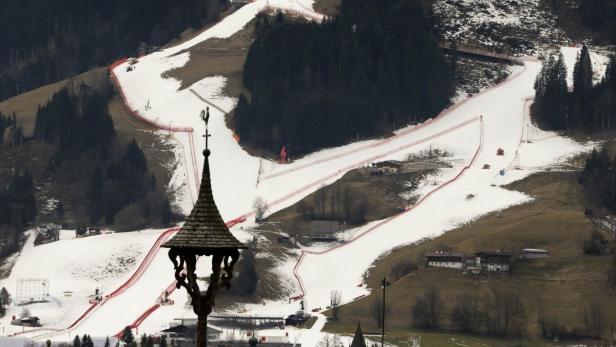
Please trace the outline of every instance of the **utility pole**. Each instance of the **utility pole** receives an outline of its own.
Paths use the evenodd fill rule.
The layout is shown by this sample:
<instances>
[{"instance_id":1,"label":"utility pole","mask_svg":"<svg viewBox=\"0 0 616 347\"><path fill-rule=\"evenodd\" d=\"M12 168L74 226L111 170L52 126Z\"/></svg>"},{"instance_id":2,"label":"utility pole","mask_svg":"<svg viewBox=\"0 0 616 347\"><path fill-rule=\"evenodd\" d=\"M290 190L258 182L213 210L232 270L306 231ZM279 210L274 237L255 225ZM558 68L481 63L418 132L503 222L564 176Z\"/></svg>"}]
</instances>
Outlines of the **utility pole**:
<instances>
[{"instance_id":1,"label":"utility pole","mask_svg":"<svg viewBox=\"0 0 616 347\"><path fill-rule=\"evenodd\" d=\"M386 287L388 283L387 284L386 278L383 278L382 281L383 292L382 301L382 330L381 343L381 347L384 347L385 324L386 306Z\"/></svg>"}]
</instances>

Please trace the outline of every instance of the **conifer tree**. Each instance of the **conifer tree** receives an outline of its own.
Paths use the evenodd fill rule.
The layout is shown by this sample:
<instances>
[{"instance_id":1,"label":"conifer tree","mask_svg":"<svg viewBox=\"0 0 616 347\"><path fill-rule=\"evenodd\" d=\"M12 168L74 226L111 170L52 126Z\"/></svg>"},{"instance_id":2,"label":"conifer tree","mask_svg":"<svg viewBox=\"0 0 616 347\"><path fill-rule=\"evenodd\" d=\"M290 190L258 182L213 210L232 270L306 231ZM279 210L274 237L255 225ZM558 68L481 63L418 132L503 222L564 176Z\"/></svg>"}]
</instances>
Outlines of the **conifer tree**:
<instances>
[{"instance_id":1,"label":"conifer tree","mask_svg":"<svg viewBox=\"0 0 616 347\"><path fill-rule=\"evenodd\" d=\"M169 200L165 198L162 204L161 209L161 222L164 226L168 226L171 222L173 217L173 214Z\"/></svg>"},{"instance_id":2,"label":"conifer tree","mask_svg":"<svg viewBox=\"0 0 616 347\"><path fill-rule=\"evenodd\" d=\"M592 80L593 74L590 56L589 52L586 46L583 46L579 54L575 65L573 75L573 85L571 113L571 122L570 126L576 128L591 129L594 123L592 106L590 98L592 91Z\"/></svg>"},{"instance_id":3,"label":"conifer tree","mask_svg":"<svg viewBox=\"0 0 616 347\"><path fill-rule=\"evenodd\" d=\"M567 75L567 70L564 62L564 58L561 52L553 68L554 79L552 89L553 87L554 99L554 105L553 124L555 124L555 128L563 128L567 126L568 110L568 98Z\"/></svg>"},{"instance_id":4,"label":"conifer tree","mask_svg":"<svg viewBox=\"0 0 616 347\"><path fill-rule=\"evenodd\" d=\"M93 341L89 335L85 334L84 335L82 339L81 346L84 347L94 347L94 345Z\"/></svg>"},{"instance_id":5,"label":"conifer tree","mask_svg":"<svg viewBox=\"0 0 616 347\"><path fill-rule=\"evenodd\" d=\"M603 83L608 87L612 89L616 89L616 55L613 53L610 57L609 61L607 66L605 75L603 79Z\"/></svg>"},{"instance_id":6,"label":"conifer tree","mask_svg":"<svg viewBox=\"0 0 616 347\"><path fill-rule=\"evenodd\" d=\"M243 250L241 259L238 263L238 270L239 274L236 280L236 285L232 287L235 293L246 296L250 296L254 295L257 289L259 280L257 271L256 270L256 259L254 245L251 245L248 249Z\"/></svg>"},{"instance_id":7,"label":"conifer tree","mask_svg":"<svg viewBox=\"0 0 616 347\"><path fill-rule=\"evenodd\" d=\"M561 53L556 60L553 56L544 62L541 70L535 82L535 88L536 92L535 101L532 107L532 113L536 120L545 128L553 130L560 130L565 128L567 123L568 111L567 107L568 101L568 93L566 81L566 67L564 63L564 58Z\"/></svg>"},{"instance_id":8,"label":"conifer tree","mask_svg":"<svg viewBox=\"0 0 616 347\"><path fill-rule=\"evenodd\" d=\"M124 160L140 172L143 173L147 171L147 164L145 156L143 152L134 138L126 147L126 151L124 156Z\"/></svg>"},{"instance_id":9,"label":"conifer tree","mask_svg":"<svg viewBox=\"0 0 616 347\"><path fill-rule=\"evenodd\" d=\"M605 75L599 85L593 88L593 92L592 103L594 104L595 120L599 123L598 126L601 130L612 130L616 122L616 56L612 55L608 64Z\"/></svg>"},{"instance_id":10,"label":"conifer tree","mask_svg":"<svg viewBox=\"0 0 616 347\"><path fill-rule=\"evenodd\" d=\"M454 89L452 65L445 61L433 32L434 22L430 6L425 6L421 0L394 0L385 2L368 0L343 0L337 17L318 23L295 20L285 20L280 16L270 20L265 14L256 18L256 37L248 52L243 71L243 81L250 95L240 95L234 115L235 129L241 141L278 153L284 144L291 155L298 156L320 148L334 146L379 134L407 124L424 120L436 114L449 104Z\"/></svg>"},{"instance_id":11,"label":"conifer tree","mask_svg":"<svg viewBox=\"0 0 616 347\"><path fill-rule=\"evenodd\" d=\"M134 341L134 336L130 327L126 326L123 331L122 336L122 341L124 341L127 345L131 345Z\"/></svg>"},{"instance_id":12,"label":"conifer tree","mask_svg":"<svg viewBox=\"0 0 616 347\"><path fill-rule=\"evenodd\" d=\"M10 304L11 300L11 296L8 291L5 287L2 287L0 290L0 300L6 305Z\"/></svg>"}]
</instances>

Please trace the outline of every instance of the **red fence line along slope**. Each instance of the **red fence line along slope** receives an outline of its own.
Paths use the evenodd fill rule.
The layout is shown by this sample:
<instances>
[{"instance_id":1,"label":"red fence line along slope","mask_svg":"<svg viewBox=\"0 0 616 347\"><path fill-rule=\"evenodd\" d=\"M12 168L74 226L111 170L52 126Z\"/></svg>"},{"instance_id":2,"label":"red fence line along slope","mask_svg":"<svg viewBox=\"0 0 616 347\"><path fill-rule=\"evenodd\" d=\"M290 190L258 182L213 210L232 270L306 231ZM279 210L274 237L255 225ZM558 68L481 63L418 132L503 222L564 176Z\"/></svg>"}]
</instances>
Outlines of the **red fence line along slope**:
<instances>
[{"instance_id":1,"label":"red fence line along slope","mask_svg":"<svg viewBox=\"0 0 616 347\"><path fill-rule=\"evenodd\" d=\"M170 131L193 132L193 128L179 127L173 127L155 122L143 117L137 112L133 111L127 101L124 93L113 71L114 68L126 61L126 59L115 62L110 68L111 74L119 88L126 105L135 117L142 120L146 123L161 129ZM520 75L524 70L518 72L505 81L498 85L483 91L468 99L466 99L444 111L439 114L433 121L437 120L448 114L470 100L479 96L494 88L502 86L510 82L516 77ZM159 308L160 304L156 304L147 310L130 325L131 328L137 328L145 319ZM457 179L474 161L480 150L479 148L471 163L460 172L453 180L442 185L428 194L418 202L418 204L434 192ZM305 295L305 290L297 271L304 257L303 251L294 269L294 275L300 284L302 291L302 296ZM311 187L319 183L314 183L302 188L301 188L275 201L274 204L278 203ZM252 211L237 218L229 222L231 226L242 222L248 217L255 213ZM356 239L373 230L390 220L386 220L360 235ZM402 132L394 136L399 136L420 129L416 127ZM176 287L174 282L166 290L169 295ZM311 165L341 157L339 154L328 159L317 162L313 162ZM370 158L369 160L373 160L391 154L388 153ZM301 168L294 168L282 173L277 173L276 176L300 169ZM465 122L454 127L456 129L468 124ZM392 138L382 140L382 143L387 143L393 140ZM482 133L481 138L483 142L483 121L481 120ZM455 129L450 128L441 133L447 133ZM198 98L203 99L197 93L191 90ZM433 135L423 141L438 137ZM421 125L421 128L431 122L428 121ZM341 170L338 170L338 172L331 175L336 176ZM398 152L401 148L394 150ZM308 166L306 163L302 168ZM370 147L372 147L376 144L371 144ZM411 145L401 146L408 147ZM321 180L326 180L327 177ZM409 212L410 209L404 212ZM357 150L353 150L355 153ZM368 146L363 147L367 148ZM357 165L352 166L356 167Z\"/></svg>"},{"instance_id":2,"label":"red fence line along slope","mask_svg":"<svg viewBox=\"0 0 616 347\"><path fill-rule=\"evenodd\" d=\"M93 304L78 318L65 329L58 329L57 332L59 332L73 328L83 321L94 309L105 304L108 300L121 294L138 281L152 261L159 249L161 244L168 239L171 235L179 230L179 228L170 228L161 234L157 239L139 266L128 280L111 293L106 296L102 302ZM173 127L160 123L151 120L142 116L130 106L123 90L114 71L114 69L128 60L127 58L123 58L116 61L109 66L109 72L113 81L117 85L125 105L132 116L149 125L160 130L166 130L170 132L184 132L188 134L191 147L190 151L192 156L193 170L192 174L188 171L188 167L186 164L187 174L187 178L194 177L197 189L199 182L195 166L196 161L194 157L193 139L192 135L195 131L190 127ZM192 190L188 187L192 202L194 201ZM179 145L183 147L182 143L176 140ZM184 157L186 151L182 150Z\"/></svg>"},{"instance_id":3,"label":"red fence line along slope","mask_svg":"<svg viewBox=\"0 0 616 347\"><path fill-rule=\"evenodd\" d=\"M363 163L373 161L416 145L439 137L471 124L477 120L481 121L481 117L474 117L430 136L396 148L387 151L369 158L360 162L341 169L329 175L294 191L272 202L273 205L277 204L298 194L310 188L321 184L328 179L337 175L341 172L354 168ZM161 306L157 303L147 310L132 323L128 326L132 329L138 328L143 321ZM249 216L255 213L253 211L228 222L226 226L231 227L242 222ZM175 280L165 291L167 294L171 294L175 289ZM118 332L115 336L121 336L122 332ZM293 271L297 278L296 270ZM165 295L164 291L161 295ZM301 281L299 286L302 286Z\"/></svg>"},{"instance_id":4,"label":"red fence line along slope","mask_svg":"<svg viewBox=\"0 0 616 347\"><path fill-rule=\"evenodd\" d=\"M138 280L142 275L150 264L158 252L161 246L171 235L180 230L179 226L174 228L171 228L162 233L157 239L144 259L140 265L137 269L128 280L119 287L114 291L109 294L105 297L107 299L112 298L121 294L127 290L131 286L138 281ZM104 300L101 305L105 303Z\"/></svg>"},{"instance_id":5,"label":"red fence line along slope","mask_svg":"<svg viewBox=\"0 0 616 347\"><path fill-rule=\"evenodd\" d=\"M114 291L104 297L103 301L99 303L95 303L90 306L73 322L65 329L48 329L56 332L60 332L74 328L86 318L94 309L103 305L112 298L121 294L138 281L147 268L151 263L155 256L158 252L162 243L166 241L169 237L181 228L175 227L166 230L158 236L154 244L150 249L140 264L132 275ZM27 333L39 330L38 328L34 330L25 331L21 333Z\"/></svg>"},{"instance_id":6,"label":"red fence line along slope","mask_svg":"<svg viewBox=\"0 0 616 347\"><path fill-rule=\"evenodd\" d=\"M309 189L322 184L326 181L339 175L344 172L383 158L385 157L401 151L437 138L471 124L480 118L475 117L426 137L381 153L351 164L313 182L297 189L285 195L278 199L271 202L271 205L276 205L288 199Z\"/></svg>"},{"instance_id":7,"label":"red fence line along slope","mask_svg":"<svg viewBox=\"0 0 616 347\"><path fill-rule=\"evenodd\" d=\"M319 159L277 172L265 176L261 178L260 182L263 182L267 180L287 173L296 171L343 157L347 155L356 153L367 149L371 149L379 147L396 140L401 137L417 131L442 119L460 107L492 90L505 86L521 75L527 69L525 64L522 69L514 74L504 81L492 87L486 89L472 96L461 101L442 111L433 119L429 119L414 127L402 130L390 137L378 141L374 143L367 144L360 147Z\"/></svg>"},{"instance_id":8,"label":"red fence line along slope","mask_svg":"<svg viewBox=\"0 0 616 347\"><path fill-rule=\"evenodd\" d=\"M130 324L127 327L134 329L138 328L142 322L158 309L161 305L157 302L152 306L145 311L136 319ZM163 296L172 294L176 288L177 281L174 280L160 295L157 299L158 302ZM230 228L236 225L245 221L245 218L241 217L226 222L227 227ZM114 337L119 338L123 335L123 330L114 335Z\"/></svg>"},{"instance_id":9,"label":"red fence line along slope","mask_svg":"<svg viewBox=\"0 0 616 347\"><path fill-rule=\"evenodd\" d=\"M116 61L109 66L109 71L121 94L123 100L125 104L133 116L143 122L149 125L158 129L176 132L187 132L191 133L195 130L191 127L177 127L164 124L155 121L142 116L142 115L131 107L125 94L114 71L115 68L124 63L129 59L123 58Z\"/></svg>"},{"instance_id":10,"label":"red fence line along slope","mask_svg":"<svg viewBox=\"0 0 616 347\"><path fill-rule=\"evenodd\" d=\"M165 130L171 132L178 132L187 134L189 141L191 157L191 161L193 164L193 171L191 174L186 164L187 178L193 175L197 189L198 189L200 181L198 177L194 146L194 129L191 127L178 127L160 123L143 116L136 110L131 107L115 72L115 68L129 60L126 57L121 59L117 60L109 66L109 72L111 77L118 88L124 104L132 116L144 123L159 130ZM184 149L183 144L179 141L176 142ZM189 187L192 201L195 201Z\"/></svg>"},{"instance_id":11,"label":"red fence line along slope","mask_svg":"<svg viewBox=\"0 0 616 347\"><path fill-rule=\"evenodd\" d=\"M470 162L459 171L454 177L440 185L426 194L416 203L402 212L386 219L369 228L356 237L346 243L338 245L322 251L312 251L302 250L293 270L293 274L299 285L301 293L300 295L295 297L296 299L303 298L306 294L306 290L300 275L298 271L302 263L305 258L306 254L317 255L325 254L333 251L339 248L347 246L368 234L373 232L382 226L398 218L415 209L435 193L456 181L474 164L483 147L484 137L484 129L483 118L480 116L480 133L479 144Z\"/></svg>"}]
</instances>

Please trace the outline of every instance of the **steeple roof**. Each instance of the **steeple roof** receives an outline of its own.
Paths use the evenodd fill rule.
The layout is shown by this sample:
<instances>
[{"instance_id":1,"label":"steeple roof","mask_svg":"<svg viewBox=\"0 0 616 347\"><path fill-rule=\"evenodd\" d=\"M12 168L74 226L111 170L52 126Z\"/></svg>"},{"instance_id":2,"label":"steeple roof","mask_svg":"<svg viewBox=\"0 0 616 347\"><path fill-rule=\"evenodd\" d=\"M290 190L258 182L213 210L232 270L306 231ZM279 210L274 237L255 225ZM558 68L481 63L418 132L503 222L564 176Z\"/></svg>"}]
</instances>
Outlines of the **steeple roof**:
<instances>
[{"instance_id":1,"label":"steeple roof","mask_svg":"<svg viewBox=\"0 0 616 347\"><path fill-rule=\"evenodd\" d=\"M366 345L362 330L361 329L360 323L358 322L356 331L351 344L351 347L366 347Z\"/></svg>"},{"instance_id":2,"label":"steeple roof","mask_svg":"<svg viewBox=\"0 0 616 347\"><path fill-rule=\"evenodd\" d=\"M232 235L222 218L216 205L214 200L212 191L209 164L209 159L210 151L206 148L203 152L204 157L205 155L201 184L197 201L185 223L181 228L179 232L161 246L166 248L201 249L206 248L215 250L247 248Z\"/></svg>"}]
</instances>

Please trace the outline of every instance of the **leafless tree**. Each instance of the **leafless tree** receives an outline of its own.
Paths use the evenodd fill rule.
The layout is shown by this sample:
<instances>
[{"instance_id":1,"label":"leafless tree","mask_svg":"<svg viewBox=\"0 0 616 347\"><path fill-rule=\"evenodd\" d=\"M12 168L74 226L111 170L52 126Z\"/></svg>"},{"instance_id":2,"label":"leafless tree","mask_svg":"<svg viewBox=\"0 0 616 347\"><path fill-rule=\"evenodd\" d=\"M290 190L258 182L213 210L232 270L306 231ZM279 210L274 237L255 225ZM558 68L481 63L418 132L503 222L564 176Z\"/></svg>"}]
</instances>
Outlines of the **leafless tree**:
<instances>
[{"instance_id":1,"label":"leafless tree","mask_svg":"<svg viewBox=\"0 0 616 347\"><path fill-rule=\"evenodd\" d=\"M598 302L592 301L594 302L590 303L585 313L585 322L586 330L587 334L595 338L600 338L603 332L604 326L604 316L602 308Z\"/></svg>"},{"instance_id":2,"label":"leafless tree","mask_svg":"<svg viewBox=\"0 0 616 347\"><path fill-rule=\"evenodd\" d=\"M319 342L317 346L320 347L342 347L343 345L341 340L339 336L334 334L326 334Z\"/></svg>"},{"instance_id":3,"label":"leafless tree","mask_svg":"<svg viewBox=\"0 0 616 347\"><path fill-rule=\"evenodd\" d=\"M466 333L476 333L479 329L481 314L478 298L474 295L463 295L458 298L456 304L451 313L450 318L451 321L457 328Z\"/></svg>"},{"instance_id":4,"label":"leafless tree","mask_svg":"<svg viewBox=\"0 0 616 347\"><path fill-rule=\"evenodd\" d=\"M338 320L339 316L339 306L341 302L341 291L337 290L332 290L330 293L330 304L332 311L332 316L334 320Z\"/></svg>"},{"instance_id":5,"label":"leafless tree","mask_svg":"<svg viewBox=\"0 0 616 347\"><path fill-rule=\"evenodd\" d=\"M315 202L319 209L320 214L320 218L323 219L325 214L326 193L325 187L321 186L317 192L315 194Z\"/></svg>"},{"instance_id":6,"label":"leafless tree","mask_svg":"<svg viewBox=\"0 0 616 347\"><path fill-rule=\"evenodd\" d=\"M20 317L25 318L27 318L31 316L31 315L30 311L26 308L23 308L20 313Z\"/></svg>"},{"instance_id":7,"label":"leafless tree","mask_svg":"<svg viewBox=\"0 0 616 347\"><path fill-rule=\"evenodd\" d=\"M262 197L258 196L254 199L253 203L253 207L255 211L255 221L259 222L263 220L264 215L266 214L269 208L269 207L266 202Z\"/></svg>"},{"instance_id":8,"label":"leafless tree","mask_svg":"<svg viewBox=\"0 0 616 347\"><path fill-rule=\"evenodd\" d=\"M526 315L523 303L519 295L516 293L493 290L491 296L487 296L484 306L484 311L485 315L484 319L486 331L489 334L500 336L520 337L525 333Z\"/></svg>"},{"instance_id":9,"label":"leafless tree","mask_svg":"<svg viewBox=\"0 0 616 347\"><path fill-rule=\"evenodd\" d=\"M352 207L351 192L349 185L345 185L343 192L343 201L344 217L346 222L349 222L351 218Z\"/></svg>"},{"instance_id":10,"label":"leafless tree","mask_svg":"<svg viewBox=\"0 0 616 347\"><path fill-rule=\"evenodd\" d=\"M612 290L612 293L616 292L616 253L612 258L612 259L608 268L607 276L609 288Z\"/></svg>"},{"instance_id":11,"label":"leafless tree","mask_svg":"<svg viewBox=\"0 0 616 347\"><path fill-rule=\"evenodd\" d=\"M378 327L382 327L383 325L383 303L382 299L379 295L375 295L373 303L372 301L371 309L371 313L376 322ZM385 305L385 316L389 315L391 311L390 305L386 302Z\"/></svg>"},{"instance_id":12,"label":"leafless tree","mask_svg":"<svg viewBox=\"0 0 616 347\"><path fill-rule=\"evenodd\" d=\"M548 318L546 317L545 302L543 295L543 291L538 294L536 301L537 309L537 321L541 329L543 336L545 336L550 333L549 332L548 330L549 322Z\"/></svg>"},{"instance_id":13,"label":"leafless tree","mask_svg":"<svg viewBox=\"0 0 616 347\"><path fill-rule=\"evenodd\" d=\"M444 309L444 305L439 292L435 287L430 287L422 297L417 298L416 302L412 310L412 317L415 325L425 328L434 329L439 327Z\"/></svg>"},{"instance_id":14,"label":"leafless tree","mask_svg":"<svg viewBox=\"0 0 616 347\"><path fill-rule=\"evenodd\" d=\"M519 295L515 293L507 296L505 303L505 312L507 319L509 323L507 334L509 336L517 338L518 340L525 334L526 330L526 314L524 306L522 301Z\"/></svg>"}]
</instances>

